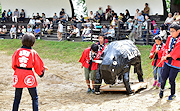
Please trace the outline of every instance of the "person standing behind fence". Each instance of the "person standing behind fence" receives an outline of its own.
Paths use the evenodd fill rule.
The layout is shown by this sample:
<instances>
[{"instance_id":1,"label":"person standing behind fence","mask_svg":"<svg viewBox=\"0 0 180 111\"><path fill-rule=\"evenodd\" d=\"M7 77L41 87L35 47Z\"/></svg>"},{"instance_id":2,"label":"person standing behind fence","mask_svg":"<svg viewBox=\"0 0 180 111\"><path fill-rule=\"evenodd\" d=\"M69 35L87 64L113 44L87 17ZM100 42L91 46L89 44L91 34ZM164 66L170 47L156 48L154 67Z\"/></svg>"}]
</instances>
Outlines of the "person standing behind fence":
<instances>
[{"instance_id":1,"label":"person standing behind fence","mask_svg":"<svg viewBox=\"0 0 180 111\"><path fill-rule=\"evenodd\" d=\"M17 20L19 17L19 13L18 9L15 9L14 14L13 12L12 20L13 22L17 22Z\"/></svg>"},{"instance_id":2,"label":"person standing behind fence","mask_svg":"<svg viewBox=\"0 0 180 111\"><path fill-rule=\"evenodd\" d=\"M59 23L57 33L58 41L62 41L63 28L63 26L60 20Z\"/></svg>"},{"instance_id":3,"label":"person standing behind fence","mask_svg":"<svg viewBox=\"0 0 180 111\"><path fill-rule=\"evenodd\" d=\"M138 25L137 23L137 29L138 37L140 37L141 39L142 35L142 25L144 21L144 15L143 17L142 12L140 12L138 18L137 16L137 21Z\"/></svg>"}]
</instances>

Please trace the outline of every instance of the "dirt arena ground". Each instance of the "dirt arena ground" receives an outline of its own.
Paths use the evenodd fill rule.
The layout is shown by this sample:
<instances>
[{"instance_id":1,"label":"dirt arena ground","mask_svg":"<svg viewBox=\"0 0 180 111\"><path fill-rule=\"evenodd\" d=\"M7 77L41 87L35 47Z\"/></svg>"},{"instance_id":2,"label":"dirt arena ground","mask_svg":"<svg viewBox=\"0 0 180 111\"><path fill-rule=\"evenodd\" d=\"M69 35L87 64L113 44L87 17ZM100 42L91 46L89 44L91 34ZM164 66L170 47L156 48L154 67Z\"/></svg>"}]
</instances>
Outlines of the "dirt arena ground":
<instances>
[{"instance_id":1,"label":"dirt arena ground","mask_svg":"<svg viewBox=\"0 0 180 111\"><path fill-rule=\"evenodd\" d=\"M163 111L180 110L180 84L177 84L176 92L177 98L169 103L166 98L170 95L170 90L166 89L164 99L159 99L158 92L159 94L159 89L152 89L150 82L148 88L138 92L132 96L128 96L123 92L103 92L101 95L87 94L86 93L87 88L84 80L83 69L80 68L80 64L69 64L61 63L57 61L51 61L47 59L43 59L45 65L49 67L49 71L46 72L44 77L40 79L37 75L38 84L39 106L39 111ZM11 67L11 56L7 56L6 52L0 51L0 107L0 111L8 111L12 110L12 106L14 97L14 89L12 86L12 79L13 71ZM20 105L20 111L32 111L31 100L28 90L24 87L22 98ZM131 74L131 78L135 78L135 74ZM67 79L62 78L66 77ZM62 76L60 77L56 75Z\"/></svg>"}]
</instances>

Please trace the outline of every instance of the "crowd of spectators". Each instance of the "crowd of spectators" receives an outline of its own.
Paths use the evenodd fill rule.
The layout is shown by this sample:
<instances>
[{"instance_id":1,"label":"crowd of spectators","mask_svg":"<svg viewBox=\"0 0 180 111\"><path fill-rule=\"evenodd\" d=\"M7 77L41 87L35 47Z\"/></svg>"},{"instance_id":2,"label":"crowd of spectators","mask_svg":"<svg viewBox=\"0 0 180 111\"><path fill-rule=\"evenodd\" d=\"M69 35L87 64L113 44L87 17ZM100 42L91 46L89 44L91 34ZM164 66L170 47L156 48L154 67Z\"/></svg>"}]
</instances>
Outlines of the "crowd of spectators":
<instances>
[{"instance_id":1,"label":"crowd of spectators","mask_svg":"<svg viewBox=\"0 0 180 111\"><path fill-rule=\"evenodd\" d=\"M173 14L169 12L168 16L163 24L159 27L158 26L155 20L151 20L149 15L150 9L147 2L146 4L145 2L145 6L143 10L136 9L136 12L134 16L130 15L130 13L128 9L125 10L125 13L119 13L119 15L113 10L111 9L110 5L107 5L107 7L104 12L101 7L94 13L91 10L88 17L84 17L81 15L79 19L75 16L72 17L69 21L72 24L68 28L67 32L65 32L68 36L67 40L68 39L72 37L81 37L83 42L86 37L91 37L92 31L91 29L96 29L96 25L100 25L99 23L103 20L111 21L110 25L107 26L102 24L101 25L103 25L100 32L101 33L108 39L115 38L116 34L116 28L119 28L118 27L128 33L129 39L135 42L135 40L140 38L143 37L145 41L147 31L151 36L160 35L165 40L167 37L168 27L173 23L179 24L180 19L180 15L178 11ZM44 33L40 33L42 32L47 32L48 35L51 35L54 29L54 26L57 25L57 36L59 41L63 40L62 39L63 29L63 23L66 23L68 20L68 17L63 8L62 8L59 14L59 17L55 12L51 22L46 16L44 12L41 16L38 12L36 16L33 13L33 17L29 20L26 31L26 26L19 26L17 30L15 26L13 24L10 32L11 38L21 38L24 33L29 32L34 33L34 34L37 38ZM1 22L11 21L14 22L24 22L25 14L25 13L24 9L21 9L20 15L18 9L17 9L13 12L12 13L10 8L6 14L6 10L3 11L2 16ZM2 35L7 33L7 28L5 32L4 27L0 29L0 34Z\"/></svg>"}]
</instances>

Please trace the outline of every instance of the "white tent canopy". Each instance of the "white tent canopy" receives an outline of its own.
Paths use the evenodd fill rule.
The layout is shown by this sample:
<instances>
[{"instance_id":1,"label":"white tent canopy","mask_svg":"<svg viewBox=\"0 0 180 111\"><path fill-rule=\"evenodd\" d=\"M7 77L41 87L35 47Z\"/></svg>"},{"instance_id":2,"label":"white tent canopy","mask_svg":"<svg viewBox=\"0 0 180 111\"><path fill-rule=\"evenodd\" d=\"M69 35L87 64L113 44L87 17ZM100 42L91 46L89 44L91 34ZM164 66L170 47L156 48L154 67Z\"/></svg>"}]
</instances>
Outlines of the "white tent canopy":
<instances>
[{"instance_id":1,"label":"white tent canopy","mask_svg":"<svg viewBox=\"0 0 180 111\"><path fill-rule=\"evenodd\" d=\"M88 16L91 10L94 14L99 8L100 7L102 7L103 11L105 12L105 11L107 7L107 5L110 5L111 9L115 11L118 15L121 13L125 13L125 10L128 9L130 13L131 17L132 15L133 17L136 12L137 7L138 9L143 10L145 6L145 3L148 3L150 8L150 15L156 15L154 14L158 13L158 15L163 15L164 11L163 10L163 5L162 0L86 0L87 9L88 11Z\"/></svg>"},{"instance_id":2,"label":"white tent canopy","mask_svg":"<svg viewBox=\"0 0 180 111\"><path fill-rule=\"evenodd\" d=\"M21 9L24 9L26 14L26 18L31 17L32 17L33 12L36 16L37 11L41 16L41 13L45 13L46 15L46 17L53 17L54 13L57 13L57 16L59 16L59 12L61 11L61 8L64 8L65 12L71 17L72 16L71 14L72 10L71 12L71 7L69 1L70 0L0 0L1 5L2 9L2 11L4 10L8 11L8 9L12 9L11 10L13 13L16 8L19 10L20 13Z\"/></svg>"}]
</instances>

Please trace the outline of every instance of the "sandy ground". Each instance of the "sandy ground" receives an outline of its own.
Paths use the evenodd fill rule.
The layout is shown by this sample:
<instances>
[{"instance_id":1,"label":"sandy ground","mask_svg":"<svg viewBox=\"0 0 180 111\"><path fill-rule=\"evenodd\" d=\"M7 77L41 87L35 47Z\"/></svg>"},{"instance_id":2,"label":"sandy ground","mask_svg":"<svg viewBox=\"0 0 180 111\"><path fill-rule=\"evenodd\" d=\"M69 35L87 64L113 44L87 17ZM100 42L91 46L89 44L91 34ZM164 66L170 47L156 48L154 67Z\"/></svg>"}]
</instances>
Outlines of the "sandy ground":
<instances>
[{"instance_id":1,"label":"sandy ground","mask_svg":"<svg viewBox=\"0 0 180 111\"><path fill-rule=\"evenodd\" d=\"M166 89L164 99L159 99L158 92L159 94L159 89L152 89L152 83L149 83L148 88L140 91L136 93L136 94L132 96L128 96L123 92L104 92L100 95L88 94L86 92L87 88L84 80L83 69L80 68L80 64L66 64L55 61L51 61L47 59L43 59L45 65L49 67L49 71L46 72L44 77L40 79L37 75L38 84L39 106L39 111L159 111L180 110L180 88L177 84L176 92L177 98L169 103L166 98L170 95L170 90ZM13 71L11 68L11 56L7 56L5 52L0 51L0 107L0 111L7 111L12 110L12 106L14 97L14 89L12 86L12 79ZM20 107L20 111L32 111L31 100L28 90L24 88L21 102ZM132 73L131 78L133 78L136 76ZM56 76L58 75L63 76L63 77ZM67 79L62 78L66 77Z\"/></svg>"}]
</instances>

